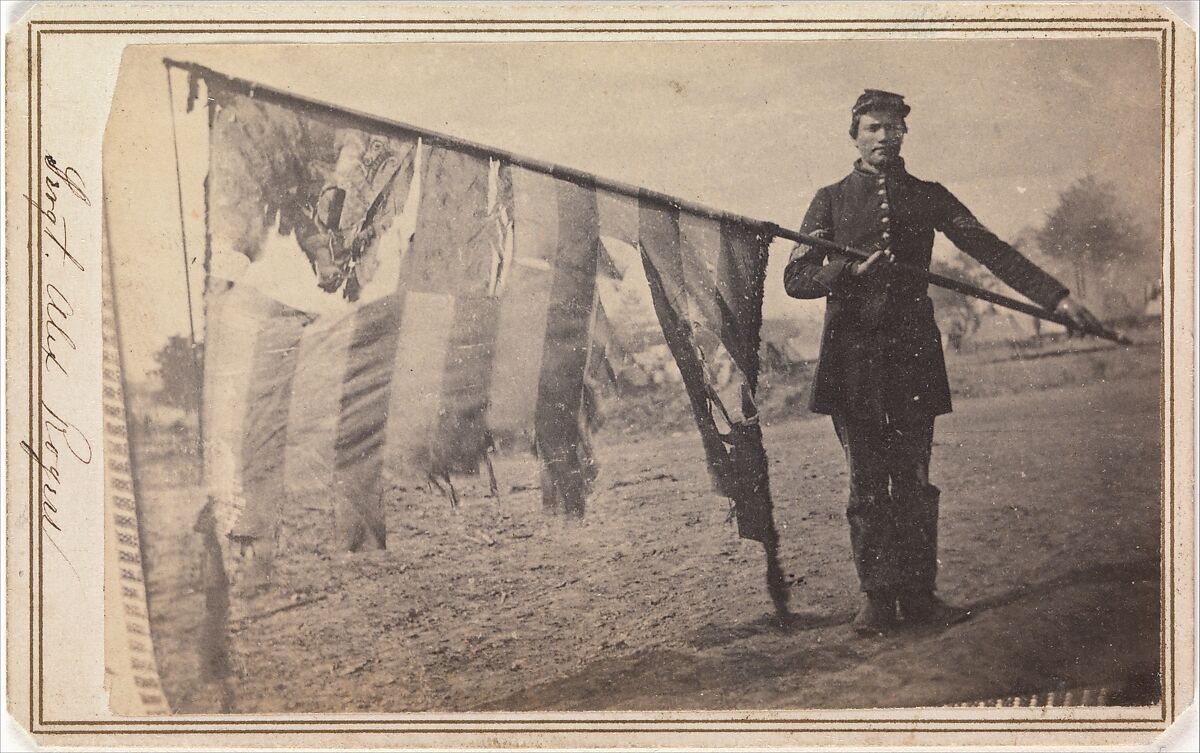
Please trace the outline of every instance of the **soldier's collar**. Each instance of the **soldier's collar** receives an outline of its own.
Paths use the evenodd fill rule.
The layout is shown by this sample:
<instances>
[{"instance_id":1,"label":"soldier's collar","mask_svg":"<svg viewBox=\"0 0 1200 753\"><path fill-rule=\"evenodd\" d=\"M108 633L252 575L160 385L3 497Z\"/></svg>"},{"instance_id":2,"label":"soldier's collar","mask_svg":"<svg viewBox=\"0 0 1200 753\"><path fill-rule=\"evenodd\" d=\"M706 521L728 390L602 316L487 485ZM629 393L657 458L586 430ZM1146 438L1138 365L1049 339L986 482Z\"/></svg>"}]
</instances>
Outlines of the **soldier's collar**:
<instances>
[{"instance_id":1,"label":"soldier's collar","mask_svg":"<svg viewBox=\"0 0 1200 753\"><path fill-rule=\"evenodd\" d=\"M868 177L873 178L880 176L899 176L906 173L905 163L903 157L897 157L895 161L886 169L875 172L870 171L864 168L861 158L854 161L854 170L857 174Z\"/></svg>"}]
</instances>

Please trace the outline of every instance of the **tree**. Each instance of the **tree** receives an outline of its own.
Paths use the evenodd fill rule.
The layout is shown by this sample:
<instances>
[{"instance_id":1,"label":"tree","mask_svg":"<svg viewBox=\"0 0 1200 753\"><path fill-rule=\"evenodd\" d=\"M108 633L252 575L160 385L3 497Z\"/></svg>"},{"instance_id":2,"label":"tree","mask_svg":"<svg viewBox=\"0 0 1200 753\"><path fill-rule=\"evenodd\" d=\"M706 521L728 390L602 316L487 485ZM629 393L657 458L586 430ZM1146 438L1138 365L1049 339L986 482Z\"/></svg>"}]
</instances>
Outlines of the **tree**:
<instances>
[{"instance_id":1,"label":"tree","mask_svg":"<svg viewBox=\"0 0 1200 753\"><path fill-rule=\"evenodd\" d=\"M160 378L162 386L156 396L161 403L189 411L198 410L202 376L202 345L195 345L185 336L171 335L165 345L153 356L159 367L154 371Z\"/></svg>"},{"instance_id":2,"label":"tree","mask_svg":"<svg viewBox=\"0 0 1200 753\"><path fill-rule=\"evenodd\" d=\"M1060 194L1058 205L1051 211L1044 224L1031 234L1037 246L1048 256L1068 263L1074 276L1071 292L1081 297L1089 296L1089 281L1095 277L1107 277L1116 261L1143 259L1154 243L1144 226L1137 221L1122 200L1113 184L1100 181L1090 174L1078 180Z\"/></svg>"}]
</instances>

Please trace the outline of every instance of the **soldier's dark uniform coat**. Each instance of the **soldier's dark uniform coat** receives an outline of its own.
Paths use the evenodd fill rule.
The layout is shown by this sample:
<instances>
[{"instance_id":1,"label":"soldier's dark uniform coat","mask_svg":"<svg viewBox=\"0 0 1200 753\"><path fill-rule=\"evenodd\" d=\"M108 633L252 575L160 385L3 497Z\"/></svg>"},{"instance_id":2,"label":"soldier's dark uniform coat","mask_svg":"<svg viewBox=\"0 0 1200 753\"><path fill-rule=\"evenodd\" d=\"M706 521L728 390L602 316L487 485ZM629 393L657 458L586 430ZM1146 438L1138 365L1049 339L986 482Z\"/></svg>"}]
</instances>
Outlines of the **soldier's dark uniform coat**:
<instances>
[{"instance_id":1,"label":"soldier's dark uniform coat","mask_svg":"<svg viewBox=\"0 0 1200 753\"><path fill-rule=\"evenodd\" d=\"M845 259L827 259L824 249L799 246L793 253L784 275L786 293L795 298L828 298L821 348L811 393L810 410L824 414L869 414L914 409L933 416L951 412L951 400L939 334L925 282L876 265L874 273L854 278ZM800 231L869 252L890 247L897 262L925 269L929 267L935 232L941 231L962 250L985 265L1004 282L1042 306L1053 308L1068 292L1066 288L988 230L943 185L915 178L899 162L885 174L875 174L857 166L847 177L816 192Z\"/></svg>"},{"instance_id":2,"label":"soldier's dark uniform coat","mask_svg":"<svg viewBox=\"0 0 1200 753\"><path fill-rule=\"evenodd\" d=\"M797 298L827 297L826 317L809 409L831 415L849 466L850 493L847 514L856 567L863 590L869 593L933 593L936 578L939 490L928 479L935 416L951 411L950 393L940 339L926 282L879 264L866 274L855 278L846 259L828 258L821 248L798 246L785 270L786 293ZM857 166L847 178L818 190L804 219L802 232L870 252L889 248L899 263L928 270L935 233L939 231L1015 289L1046 308L1053 308L1069 291L982 225L944 186L912 177L899 160L882 175Z\"/></svg>"}]
</instances>

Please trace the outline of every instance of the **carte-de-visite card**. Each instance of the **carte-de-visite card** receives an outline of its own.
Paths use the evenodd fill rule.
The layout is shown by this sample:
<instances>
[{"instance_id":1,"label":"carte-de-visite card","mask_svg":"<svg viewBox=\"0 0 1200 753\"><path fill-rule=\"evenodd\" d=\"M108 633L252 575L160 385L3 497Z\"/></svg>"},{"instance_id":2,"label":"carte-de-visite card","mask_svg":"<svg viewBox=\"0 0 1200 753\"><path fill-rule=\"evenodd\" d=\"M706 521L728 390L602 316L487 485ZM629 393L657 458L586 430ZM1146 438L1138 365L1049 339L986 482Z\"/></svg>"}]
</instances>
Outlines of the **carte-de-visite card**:
<instances>
[{"instance_id":1,"label":"carte-de-visite card","mask_svg":"<svg viewBox=\"0 0 1200 753\"><path fill-rule=\"evenodd\" d=\"M543 4L37 5L10 26L6 47L8 712L39 744L63 747L641 748L1164 745L1194 696L1194 21L1155 4L807 4L736 6Z\"/></svg>"}]
</instances>

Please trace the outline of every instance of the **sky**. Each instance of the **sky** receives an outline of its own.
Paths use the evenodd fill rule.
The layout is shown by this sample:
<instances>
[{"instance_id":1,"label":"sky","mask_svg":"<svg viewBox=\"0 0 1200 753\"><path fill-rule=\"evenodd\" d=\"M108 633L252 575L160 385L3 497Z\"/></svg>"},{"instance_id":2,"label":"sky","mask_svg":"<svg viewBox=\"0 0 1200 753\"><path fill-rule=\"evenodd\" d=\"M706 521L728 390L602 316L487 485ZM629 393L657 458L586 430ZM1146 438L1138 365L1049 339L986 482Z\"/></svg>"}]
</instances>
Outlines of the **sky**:
<instances>
[{"instance_id":1,"label":"sky","mask_svg":"<svg viewBox=\"0 0 1200 753\"><path fill-rule=\"evenodd\" d=\"M175 57L334 104L436 130L542 160L555 162L795 228L817 188L843 178L857 156L847 132L850 106L865 87L902 92L912 107L904 153L910 173L943 183L1003 238L1043 221L1063 189L1089 172L1114 183L1151 230L1158 223L1161 179L1159 57L1156 39L1030 39L898 40L468 43L132 46L125 50L106 138L104 168L121 309L139 334L129 365L149 368L153 343L188 330L173 133L181 149L185 217L202 218L197 179L204 174L203 120L176 112L174 130L161 57ZM781 290L788 245L773 246L764 308L766 316L819 316L821 303L790 301Z\"/></svg>"}]
</instances>

